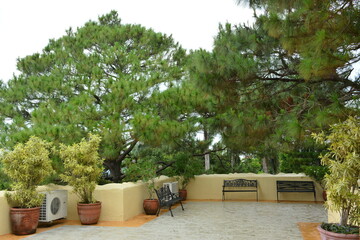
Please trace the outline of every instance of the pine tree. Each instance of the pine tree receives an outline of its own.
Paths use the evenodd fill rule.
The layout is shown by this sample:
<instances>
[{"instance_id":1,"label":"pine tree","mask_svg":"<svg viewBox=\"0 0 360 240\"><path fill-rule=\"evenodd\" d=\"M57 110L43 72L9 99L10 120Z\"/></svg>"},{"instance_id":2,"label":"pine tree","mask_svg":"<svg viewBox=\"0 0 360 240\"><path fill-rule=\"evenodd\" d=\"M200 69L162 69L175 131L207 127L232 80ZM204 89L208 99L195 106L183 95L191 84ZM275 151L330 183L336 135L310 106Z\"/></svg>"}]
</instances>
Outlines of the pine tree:
<instances>
[{"instance_id":1,"label":"pine tree","mask_svg":"<svg viewBox=\"0 0 360 240\"><path fill-rule=\"evenodd\" d=\"M43 51L18 60L17 66L21 74L9 81L7 85L1 86L0 115L2 122L1 140L3 146L11 147L17 142L24 142L31 135L40 136L57 144L61 143L69 145L79 141L90 133L99 134L102 139L100 150L101 157L105 159L104 164L110 171L114 181L120 181L123 176L121 170L122 163L139 141L149 141L156 140L153 136L160 138L164 141L186 131L186 127L182 127L179 121L163 118L161 112L165 112L162 106L167 100L166 95L176 83L183 79L185 52L171 37L137 25L123 24L114 10L95 21L90 21L76 30L70 29L66 31L66 35L56 40L52 39Z\"/></svg>"}]
</instances>

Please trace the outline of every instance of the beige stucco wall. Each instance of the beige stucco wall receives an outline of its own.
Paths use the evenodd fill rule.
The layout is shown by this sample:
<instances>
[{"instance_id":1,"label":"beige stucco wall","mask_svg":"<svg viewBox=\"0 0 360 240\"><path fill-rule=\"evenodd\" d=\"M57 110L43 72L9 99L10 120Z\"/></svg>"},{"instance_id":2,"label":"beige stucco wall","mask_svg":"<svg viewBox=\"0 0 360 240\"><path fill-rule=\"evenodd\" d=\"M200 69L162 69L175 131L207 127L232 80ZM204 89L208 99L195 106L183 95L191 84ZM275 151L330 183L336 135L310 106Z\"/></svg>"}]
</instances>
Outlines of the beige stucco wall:
<instances>
[{"instance_id":1,"label":"beige stucco wall","mask_svg":"<svg viewBox=\"0 0 360 240\"><path fill-rule=\"evenodd\" d=\"M4 195L5 195L5 193L4 191L0 191L0 235L9 233L11 230L9 220L9 207L7 203L7 201Z\"/></svg>"},{"instance_id":2,"label":"beige stucco wall","mask_svg":"<svg viewBox=\"0 0 360 240\"><path fill-rule=\"evenodd\" d=\"M196 176L194 180L190 182L187 189L188 191L188 199L202 199L217 200L222 199L222 187L224 179L236 179L241 178L258 181L258 195L259 201L276 201L277 197L276 186L276 180L314 181L310 178L303 174L279 174L275 175L267 174L262 174L243 173L239 174L222 174L204 175ZM298 201L314 201L313 193L279 193L279 200ZM248 193L226 193L225 196L227 200L235 199L246 200L252 200L256 199L256 193ZM317 201L323 201L322 194L322 187L317 183L315 183L316 191L316 197Z\"/></svg>"},{"instance_id":3,"label":"beige stucco wall","mask_svg":"<svg viewBox=\"0 0 360 240\"><path fill-rule=\"evenodd\" d=\"M94 194L95 199L102 202L102 207L100 221L125 221L139 214L143 213L143 200L149 197L144 183L140 182L134 183L108 184L96 187ZM68 190L68 203L67 219L72 220L79 220L77 212L77 207L78 197L72 192L72 188L68 186L62 186L50 184L50 185L37 187L39 191L49 191L59 189ZM0 235L11 233L9 215L9 207L4 195L5 191L0 191ZM162 176L156 179L156 186L162 186L162 183L175 181L173 178Z\"/></svg>"},{"instance_id":4,"label":"beige stucco wall","mask_svg":"<svg viewBox=\"0 0 360 240\"><path fill-rule=\"evenodd\" d=\"M100 221L124 221L143 213L143 200L149 197L145 185L140 181L136 183L106 184L101 186L97 186L94 195L97 200L102 202L102 208ZM213 175L205 175L197 176L190 183L188 187L188 199L213 200L218 200L222 199L222 185L224 179L234 179L239 178L254 179L258 179L259 201L269 201L276 200L276 180L305 180L311 181L310 178L302 174L280 174L276 175L264 174L215 174ZM78 201L77 197L69 186L48 185L38 187L38 191L46 191L58 189L63 189L68 190L68 214L67 219L72 220L78 220L76 205ZM9 211L9 207L4 196L4 192L0 191L0 235L10 233ZM281 193L279 196L280 200L307 201L313 201L313 193ZM226 199L254 200L256 197L255 193L226 193ZM156 180L156 185L160 186L165 182L171 182L175 179L162 176ZM317 200L322 202L322 188L316 183Z\"/></svg>"}]
</instances>

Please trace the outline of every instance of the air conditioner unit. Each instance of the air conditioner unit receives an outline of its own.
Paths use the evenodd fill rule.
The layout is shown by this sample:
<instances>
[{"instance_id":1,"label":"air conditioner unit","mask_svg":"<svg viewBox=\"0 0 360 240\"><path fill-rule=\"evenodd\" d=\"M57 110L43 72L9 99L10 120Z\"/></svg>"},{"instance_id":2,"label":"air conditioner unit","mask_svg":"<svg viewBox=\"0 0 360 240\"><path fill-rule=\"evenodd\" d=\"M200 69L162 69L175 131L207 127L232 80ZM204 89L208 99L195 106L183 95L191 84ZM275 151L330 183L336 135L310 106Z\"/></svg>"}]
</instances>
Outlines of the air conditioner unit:
<instances>
[{"instance_id":1,"label":"air conditioner unit","mask_svg":"<svg viewBox=\"0 0 360 240\"><path fill-rule=\"evenodd\" d=\"M49 222L67 217L67 190L54 190L52 191L40 192L46 195L40 209L40 213L39 222Z\"/></svg>"},{"instance_id":2,"label":"air conditioner unit","mask_svg":"<svg viewBox=\"0 0 360 240\"><path fill-rule=\"evenodd\" d=\"M163 183L163 187L165 186L169 186L170 191L175 194L178 194L178 182L176 181L177 182L173 182Z\"/></svg>"}]
</instances>

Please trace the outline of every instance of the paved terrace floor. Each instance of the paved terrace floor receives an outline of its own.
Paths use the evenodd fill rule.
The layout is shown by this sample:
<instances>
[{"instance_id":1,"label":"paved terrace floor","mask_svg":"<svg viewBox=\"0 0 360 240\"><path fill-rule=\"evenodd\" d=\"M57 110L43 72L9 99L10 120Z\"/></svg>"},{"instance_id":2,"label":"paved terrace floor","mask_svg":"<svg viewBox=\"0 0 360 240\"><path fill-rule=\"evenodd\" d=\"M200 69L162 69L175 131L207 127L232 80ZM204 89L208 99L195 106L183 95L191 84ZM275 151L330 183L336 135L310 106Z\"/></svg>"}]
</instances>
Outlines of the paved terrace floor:
<instances>
[{"instance_id":1,"label":"paved terrace floor","mask_svg":"<svg viewBox=\"0 0 360 240\"><path fill-rule=\"evenodd\" d=\"M110 240L114 239L139 240L147 239L154 240L168 239L205 240L230 240L234 239L247 240L316 240L320 238L315 228L317 224L326 220L326 212L322 204L310 203L287 203L265 202L219 201L188 201L184 203L185 211L182 211L180 206L173 209L174 217L171 217L170 213L162 209L162 214L158 217L140 215L131 220L123 222L101 222L96 225L89 226L73 225L79 223L76 221L67 221L49 228L39 228L36 234L24 237L24 239L35 240L77 240L81 239L94 240L99 240L103 239ZM19 237L10 234L1 236L0 239L19 239Z\"/></svg>"}]
</instances>

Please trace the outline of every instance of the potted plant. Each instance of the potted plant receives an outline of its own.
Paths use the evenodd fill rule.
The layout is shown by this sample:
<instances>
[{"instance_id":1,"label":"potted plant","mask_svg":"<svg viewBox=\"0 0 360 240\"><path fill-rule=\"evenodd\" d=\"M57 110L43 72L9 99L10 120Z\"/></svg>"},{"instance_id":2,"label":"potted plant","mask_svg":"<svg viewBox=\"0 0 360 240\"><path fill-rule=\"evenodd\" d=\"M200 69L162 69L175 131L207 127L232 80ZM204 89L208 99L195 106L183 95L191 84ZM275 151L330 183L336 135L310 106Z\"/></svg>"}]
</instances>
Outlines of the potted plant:
<instances>
[{"instance_id":1,"label":"potted plant","mask_svg":"<svg viewBox=\"0 0 360 240\"><path fill-rule=\"evenodd\" d=\"M157 166L154 158L148 156L143 158L139 158L133 161L129 161L129 160L125 163L127 167L125 171L127 181L128 180L136 180L140 179L145 185L148 194L148 198L144 199L143 204L144 211L148 215L156 215L157 211L159 207L159 203L157 199L156 199L154 195L155 191L155 180L157 176Z\"/></svg>"},{"instance_id":2,"label":"potted plant","mask_svg":"<svg viewBox=\"0 0 360 240\"><path fill-rule=\"evenodd\" d=\"M187 175L185 174L181 176L177 176L176 178L179 183L179 195L181 198L181 199L185 201L187 198L187 189L186 189L190 181L190 180L194 178L194 175Z\"/></svg>"},{"instance_id":3,"label":"potted plant","mask_svg":"<svg viewBox=\"0 0 360 240\"><path fill-rule=\"evenodd\" d=\"M323 133L317 134L313 134L314 139L319 143L328 145L328 152L321 156L321 163L329 167L329 173L324 176L325 184L327 191L327 201L325 206L331 210L340 213L340 220L339 224L331 223L323 223L318 229L323 239L359 239L360 209L360 194L358 190L357 182L360 175L360 121L359 117L349 117L345 122L333 125L331 127L329 136Z\"/></svg>"},{"instance_id":4,"label":"potted plant","mask_svg":"<svg viewBox=\"0 0 360 240\"><path fill-rule=\"evenodd\" d=\"M37 137L33 136L24 144L20 143L16 145L12 151L3 153L2 160L4 171L12 181L11 187L14 192L6 192L6 196L10 206L10 217L12 232L17 235L23 235L35 233L37 228L40 211L40 207L44 199L44 195L37 192L36 187L47 177L54 173L49 156L51 147L51 143L44 141Z\"/></svg>"},{"instance_id":5,"label":"potted plant","mask_svg":"<svg viewBox=\"0 0 360 240\"><path fill-rule=\"evenodd\" d=\"M181 152L182 153L178 153L175 157L174 170L174 174L179 183L179 196L183 199L181 200L186 200L187 196L187 189L186 189L190 181L194 178L196 174L200 174L203 168L203 167L200 162L195 159L194 157L187 153Z\"/></svg>"},{"instance_id":6,"label":"potted plant","mask_svg":"<svg viewBox=\"0 0 360 240\"><path fill-rule=\"evenodd\" d=\"M103 160L99 157L98 151L101 139L98 135L89 134L88 140L82 139L80 143L76 143L70 146L68 146L61 144L59 153L61 158L64 162L64 173L60 175L61 179L73 187L74 193L78 196L80 200L77 205L78 214L81 222L83 225L96 224L100 218L101 208L101 202L94 199L93 194L98 180L102 174L103 166L102 168Z\"/></svg>"}]
</instances>

